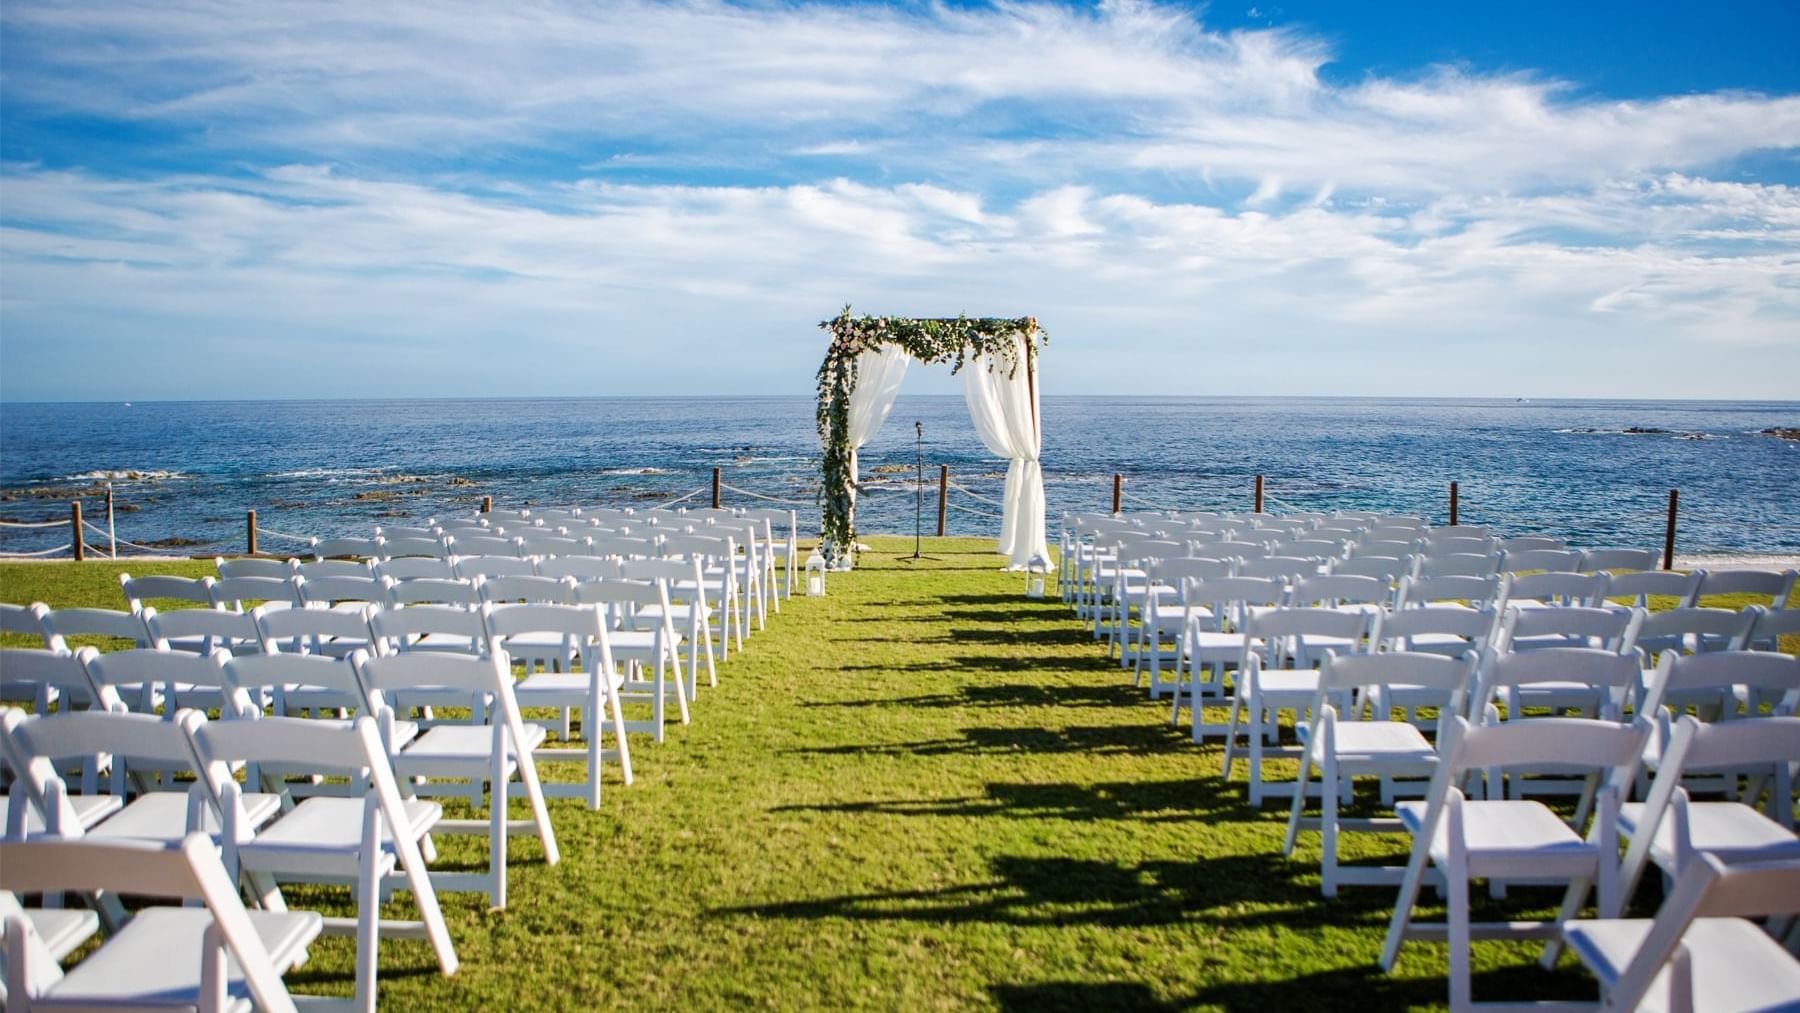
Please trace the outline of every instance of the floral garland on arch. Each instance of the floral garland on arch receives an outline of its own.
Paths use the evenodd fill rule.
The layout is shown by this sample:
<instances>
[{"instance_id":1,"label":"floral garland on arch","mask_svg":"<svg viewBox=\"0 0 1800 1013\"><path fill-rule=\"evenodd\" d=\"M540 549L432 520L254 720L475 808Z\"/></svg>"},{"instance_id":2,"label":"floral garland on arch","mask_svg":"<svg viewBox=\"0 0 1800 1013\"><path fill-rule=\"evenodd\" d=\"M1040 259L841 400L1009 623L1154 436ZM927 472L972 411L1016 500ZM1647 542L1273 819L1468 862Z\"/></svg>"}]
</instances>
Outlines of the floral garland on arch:
<instances>
[{"instance_id":1,"label":"floral garland on arch","mask_svg":"<svg viewBox=\"0 0 1800 1013\"><path fill-rule=\"evenodd\" d=\"M833 337L817 376L818 402L816 424L821 439L823 480L818 497L823 514L821 550L829 566L836 567L855 545L852 452L848 438L850 397L857 384L857 357L863 353L895 344L923 364L951 363L953 374L961 370L969 358L987 354L1006 364L1011 378L1023 364L1030 371L1034 364L1020 361L1019 345L1010 339L1016 334L1025 334L1025 358L1033 359L1048 337L1033 318L925 318L853 316L847 304L838 316L819 325Z\"/></svg>"}]
</instances>

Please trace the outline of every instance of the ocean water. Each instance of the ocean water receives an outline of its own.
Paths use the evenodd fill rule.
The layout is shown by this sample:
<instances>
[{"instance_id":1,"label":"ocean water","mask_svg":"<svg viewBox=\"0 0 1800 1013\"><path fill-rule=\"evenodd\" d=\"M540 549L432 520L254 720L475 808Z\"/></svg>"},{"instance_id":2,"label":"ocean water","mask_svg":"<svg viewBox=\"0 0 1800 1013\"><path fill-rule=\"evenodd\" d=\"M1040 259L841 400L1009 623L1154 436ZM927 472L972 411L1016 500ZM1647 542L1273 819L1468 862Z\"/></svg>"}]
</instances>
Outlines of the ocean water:
<instances>
[{"instance_id":1,"label":"ocean water","mask_svg":"<svg viewBox=\"0 0 1800 1013\"><path fill-rule=\"evenodd\" d=\"M651 506L703 489L718 466L729 486L796 505L806 526L816 529L817 444L811 397L0 404L0 521L66 519L70 497L81 498L85 515L104 525L103 485L114 485L118 537L167 551L242 550L246 509L257 509L265 552L295 545L278 535L368 534L374 526L475 512L484 493L501 506L585 504ZM1756 433L1769 426L1800 427L1800 402L1622 402L1377 399L1045 397L1043 462L1051 515L1109 508L1113 473L1124 474L1129 507L1249 509L1254 475L1265 474L1269 509L1382 509L1445 519L1447 483L1459 481L1462 519L1517 533L1548 533L1582 546L1660 547L1668 489L1682 492L1678 550L1685 553L1800 553L1800 443ZM979 445L960 397L902 396L882 432L859 455L866 482L857 520L863 532L911 533L916 502L914 421L923 424L926 533L935 526L937 464L975 495L952 491L949 532L989 535L1000 491L1005 468ZM65 529L0 529L0 552L27 552L68 541ZM726 505L769 505L769 501L727 489ZM706 492L684 502L706 506Z\"/></svg>"}]
</instances>

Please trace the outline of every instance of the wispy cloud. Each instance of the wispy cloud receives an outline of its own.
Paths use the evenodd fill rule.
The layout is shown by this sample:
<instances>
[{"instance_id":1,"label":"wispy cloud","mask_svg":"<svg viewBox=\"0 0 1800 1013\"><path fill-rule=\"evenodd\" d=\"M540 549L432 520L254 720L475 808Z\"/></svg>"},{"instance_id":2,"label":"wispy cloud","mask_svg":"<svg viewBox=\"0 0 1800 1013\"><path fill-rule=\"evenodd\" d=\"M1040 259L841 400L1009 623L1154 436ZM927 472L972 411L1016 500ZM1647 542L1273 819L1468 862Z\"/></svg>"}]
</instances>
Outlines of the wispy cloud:
<instances>
[{"instance_id":1,"label":"wispy cloud","mask_svg":"<svg viewBox=\"0 0 1800 1013\"><path fill-rule=\"evenodd\" d=\"M124 125L157 157L123 170L117 157L12 162L0 178L0 276L5 396L53 396L54 363L34 343L143 360L128 382L170 385L243 377L240 360L211 358L184 375L155 364L205 346L294 366L351 348L367 373L257 371L267 393L372 393L398 375L443 392L806 388L817 340L809 325L845 302L887 311L1037 313L1057 338L1046 379L1067 389L1242 391L1303 349L1313 389L1486 394L1500 381L1541 393L1789 394L1800 356L1800 190L1732 174L1745 157L1800 150L1800 96L1723 93L1623 102L1591 99L1548 77L1424 68L1415 76L1331 86L1318 73L1331 54L1322 40L1283 30L1216 33L1188 11L1152 4L861 7L620 2L245 5L173 2L6 5L5 114L19 144L68 117ZM468 369L496 341L520 354ZM673 370L667 348L706 349ZM731 355L752 340L769 354Z\"/></svg>"}]
</instances>

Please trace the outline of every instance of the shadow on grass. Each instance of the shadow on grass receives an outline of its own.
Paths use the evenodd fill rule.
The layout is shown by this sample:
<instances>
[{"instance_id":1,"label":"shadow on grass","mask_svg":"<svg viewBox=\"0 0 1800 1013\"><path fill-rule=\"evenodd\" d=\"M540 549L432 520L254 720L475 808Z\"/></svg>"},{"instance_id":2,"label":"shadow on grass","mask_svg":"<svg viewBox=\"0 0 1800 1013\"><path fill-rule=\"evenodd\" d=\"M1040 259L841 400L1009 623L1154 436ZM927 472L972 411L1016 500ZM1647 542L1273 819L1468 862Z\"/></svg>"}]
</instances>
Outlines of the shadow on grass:
<instances>
[{"instance_id":1,"label":"shadow on grass","mask_svg":"<svg viewBox=\"0 0 1800 1013\"><path fill-rule=\"evenodd\" d=\"M956 691L895 698L803 702L803 707L859 708L920 707L988 707L1010 709L1033 707L1097 707L1116 708L1135 704L1144 697L1143 690L1120 683L1093 686L1081 685L1045 685L1020 683L959 686ZM946 671L961 668L983 668L999 670L1002 662L1016 666L1021 664L1014 659L956 658L944 662L911 666L915 670ZM893 666L843 666L843 670L890 670Z\"/></svg>"},{"instance_id":2,"label":"shadow on grass","mask_svg":"<svg viewBox=\"0 0 1800 1013\"><path fill-rule=\"evenodd\" d=\"M1200 1008L1222 1008L1226 1010L1390 1010L1443 1006L1447 999L1447 982L1443 977L1429 974L1410 977L1390 976L1371 964L1290 977L1222 982L1176 999L1163 999L1142 983L1059 981L989 986L989 993L998 1007L1007 1011L1082 1010L1172 1011ZM1568 968L1546 973L1534 964L1476 972L1471 981L1477 1000L1592 1000L1592 986L1580 973Z\"/></svg>"},{"instance_id":3,"label":"shadow on grass","mask_svg":"<svg viewBox=\"0 0 1800 1013\"><path fill-rule=\"evenodd\" d=\"M1054 857L1001 856L992 861L993 880L938 889L889 891L718 909L710 914L790 919L846 919L856 921L902 921L935 924L985 923L1037 927L1095 926L1111 928L1163 926L1186 923L1223 925L1265 922L1292 928L1345 922L1348 909L1365 905L1385 916L1384 899L1370 897L1325 909L1314 891L1294 882L1309 871L1274 853L1184 861L1152 860L1129 866L1101 860Z\"/></svg>"},{"instance_id":4,"label":"shadow on grass","mask_svg":"<svg viewBox=\"0 0 1800 1013\"><path fill-rule=\"evenodd\" d=\"M790 751L797 754L903 756L970 755L1022 752L1049 754L1065 753L1102 754L1160 752L1191 742L1180 730L1159 723L1145 726L1075 726L1060 728L978 727L961 729L961 737L902 743L853 744L822 747L806 747Z\"/></svg>"},{"instance_id":5,"label":"shadow on grass","mask_svg":"<svg viewBox=\"0 0 1800 1013\"><path fill-rule=\"evenodd\" d=\"M1234 814L1253 820L1255 813L1244 806L1240 791L1217 792L1216 785L1200 780L1175 780L1066 784L989 783L983 796L934 799L898 799L775 807L774 812L808 811L833 813L1028 819L1056 819L1076 821L1129 820L1160 823L1201 821L1217 822Z\"/></svg>"}]
</instances>

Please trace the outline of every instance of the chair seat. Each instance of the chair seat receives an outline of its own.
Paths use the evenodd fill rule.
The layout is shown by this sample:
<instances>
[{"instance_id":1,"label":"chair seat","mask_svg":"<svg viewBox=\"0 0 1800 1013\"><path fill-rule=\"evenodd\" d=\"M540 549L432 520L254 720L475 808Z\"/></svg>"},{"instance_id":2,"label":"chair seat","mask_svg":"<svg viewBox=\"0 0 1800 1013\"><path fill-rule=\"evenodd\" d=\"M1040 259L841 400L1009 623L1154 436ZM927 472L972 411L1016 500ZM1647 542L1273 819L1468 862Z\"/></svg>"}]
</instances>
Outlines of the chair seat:
<instances>
[{"instance_id":1,"label":"chair seat","mask_svg":"<svg viewBox=\"0 0 1800 1013\"><path fill-rule=\"evenodd\" d=\"M186 835L189 794L184 791L157 791L139 796L114 815L88 830L87 837L103 840L127 839L172 842L180 841ZM280 809L279 795L247 792L241 797L251 827L260 826L274 816ZM202 805L202 819L205 832L216 837L221 831L220 820L211 805Z\"/></svg>"},{"instance_id":2,"label":"chair seat","mask_svg":"<svg viewBox=\"0 0 1800 1013\"><path fill-rule=\"evenodd\" d=\"M1340 763L1390 763L1426 765L1434 762L1437 755L1434 747L1415 726L1405 722L1383 721L1340 721L1335 726L1336 753ZM1313 748L1315 756L1322 756L1322 746Z\"/></svg>"},{"instance_id":3,"label":"chair seat","mask_svg":"<svg viewBox=\"0 0 1800 1013\"><path fill-rule=\"evenodd\" d=\"M1190 651L1209 660L1216 657L1235 661L1244 646L1244 636L1239 634L1200 630L1188 632L1188 647ZM1261 641L1253 641L1253 647L1260 646Z\"/></svg>"},{"instance_id":4,"label":"chair seat","mask_svg":"<svg viewBox=\"0 0 1800 1013\"><path fill-rule=\"evenodd\" d=\"M1598 852L1544 805L1534 800L1495 800L1491 801L1468 801L1463 804L1464 838L1471 861L1486 858L1503 860L1527 859L1553 876L1561 866L1555 859L1566 858L1582 864L1591 863ZM1417 835L1428 807L1425 801L1403 801L1396 804L1396 812L1408 832ZM1429 849L1433 862L1445 863L1448 857L1447 820L1439 820Z\"/></svg>"},{"instance_id":5,"label":"chair seat","mask_svg":"<svg viewBox=\"0 0 1800 1013\"><path fill-rule=\"evenodd\" d=\"M80 946L99 929L98 914L90 910L66 909L26 909L24 913L52 958L59 961Z\"/></svg>"},{"instance_id":6,"label":"chair seat","mask_svg":"<svg viewBox=\"0 0 1800 1013\"><path fill-rule=\"evenodd\" d=\"M245 868L300 871L299 865L315 871L324 871L332 864L342 865L346 874L354 873L354 854L360 849L365 802L363 798L310 797L237 849ZM427 831L442 819L442 805L432 800L414 798L405 800L405 811L416 833ZM383 819L380 832L384 845L393 842L391 829Z\"/></svg>"},{"instance_id":7,"label":"chair seat","mask_svg":"<svg viewBox=\"0 0 1800 1013\"><path fill-rule=\"evenodd\" d=\"M72 795L67 797L81 827L85 830L123 808L123 801L120 797L108 794ZM46 830L46 826L35 806L28 806L26 814L25 827L28 836L40 835ZM5 800L9 811L13 801L10 791Z\"/></svg>"},{"instance_id":8,"label":"chair seat","mask_svg":"<svg viewBox=\"0 0 1800 1013\"><path fill-rule=\"evenodd\" d=\"M1695 850L1710 853L1726 863L1800 858L1800 838L1750 806L1739 802L1695 802L1688 805L1690 841ZM1662 869L1673 870L1675 854L1674 821L1672 814L1666 814L1657 827L1652 842L1650 856ZM1637 831L1645 807L1643 803L1629 803L1621 806L1619 823L1622 834L1629 837Z\"/></svg>"},{"instance_id":9,"label":"chair seat","mask_svg":"<svg viewBox=\"0 0 1800 1013\"><path fill-rule=\"evenodd\" d=\"M535 673L521 680L515 687L515 695L523 706L558 706L539 698L552 696L560 700L577 699L585 701L590 685L590 674L586 672L573 673ZM615 689L621 680L616 672L612 681Z\"/></svg>"},{"instance_id":10,"label":"chair seat","mask_svg":"<svg viewBox=\"0 0 1800 1013\"><path fill-rule=\"evenodd\" d=\"M1690 956L1694 994L1700 1001L1695 1008L1724 1013L1793 1009L1800 994L1800 963L1757 925L1739 918L1695 918L1682 938ZM1572 920L1564 926L1564 935L1574 953L1598 980L1609 985L1616 982L1651 930L1651 919L1617 919L1609 920ZM1666 968L1648 991L1638 1009L1644 1013L1659 1013L1670 1008Z\"/></svg>"},{"instance_id":11,"label":"chair seat","mask_svg":"<svg viewBox=\"0 0 1800 1013\"><path fill-rule=\"evenodd\" d=\"M607 635L615 659L624 660L654 660L656 656L659 632L654 630L610 630ZM677 646L684 642L684 634L678 630L674 632L673 644Z\"/></svg>"},{"instance_id":12,"label":"chair seat","mask_svg":"<svg viewBox=\"0 0 1800 1013\"><path fill-rule=\"evenodd\" d=\"M638 608L632 618L632 625L638 629L653 629L660 626L664 611L661 605L649 605ZM668 611L671 622L684 623L694 618L697 602L673 603ZM700 619L710 619L716 610L709 605L698 610Z\"/></svg>"},{"instance_id":13,"label":"chair seat","mask_svg":"<svg viewBox=\"0 0 1800 1013\"><path fill-rule=\"evenodd\" d=\"M1263 669L1257 676L1258 693L1266 702L1275 697L1305 698L1305 702L1310 702L1319 684L1319 672L1311 669Z\"/></svg>"},{"instance_id":14,"label":"chair seat","mask_svg":"<svg viewBox=\"0 0 1800 1013\"><path fill-rule=\"evenodd\" d=\"M395 758L396 771L404 776L413 773L425 773L448 768L457 773L467 773L467 766L472 763L490 763L492 757L493 729L486 725L439 725L426 731ZM522 745L525 750L536 749L548 734L542 726L527 722L522 730L526 741ZM522 744L514 744L515 751Z\"/></svg>"},{"instance_id":15,"label":"chair seat","mask_svg":"<svg viewBox=\"0 0 1800 1013\"><path fill-rule=\"evenodd\" d=\"M203 938L213 919L204 908L150 908L140 912L119 932L31 1003L36 1008L136 1005L193 1009L199 1001ZM323 918L315 912L281 912L249 911L250 921L278 969L291 968L323 928ZM249 1009L249 994L235 959L228 960L228 992L236 1009Z\"/></svg>"},{"instance_id":16,"label":"chair seat","mask_svg":"<svg viewBox=\"0 0 1800 1013\"><path fill-rule=\"evenodd\" d=\"M1183 609L1176 604L1166 607L1160 606L1155 614L1146 620L1152 627L1161 630L1181 630L1189 618ZM1208 608L1196 607L1193 611L1193 618L1210 621L1214 615ZM1236 641L1241 644L1241 636Z\"/></svg>"}]
</instances>

